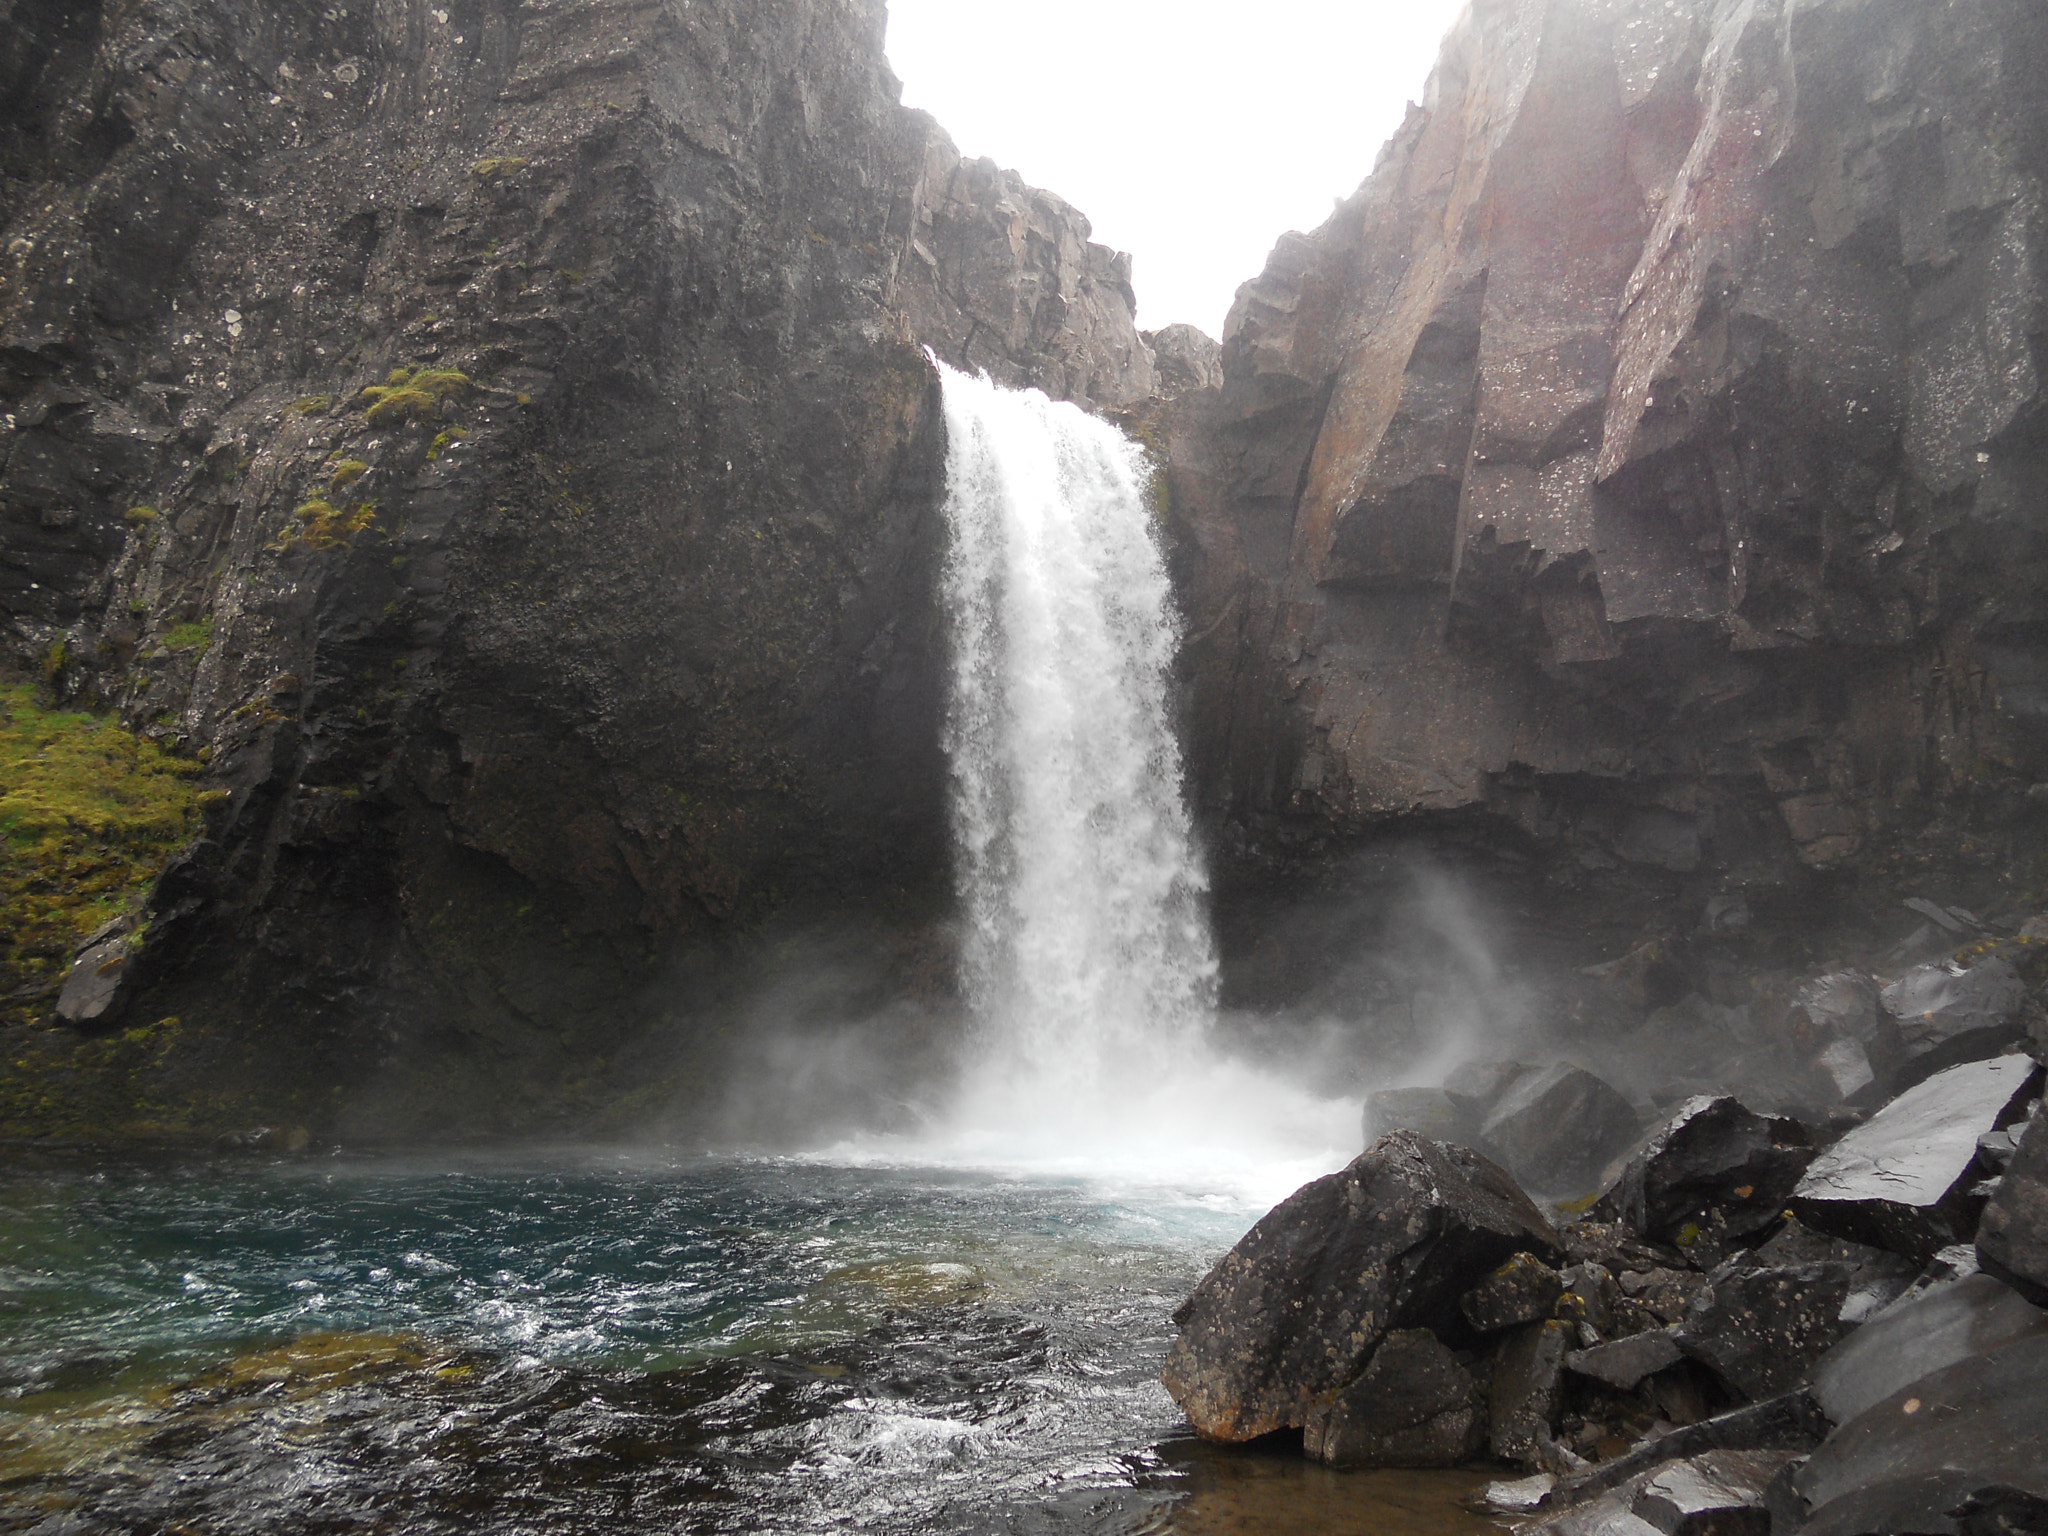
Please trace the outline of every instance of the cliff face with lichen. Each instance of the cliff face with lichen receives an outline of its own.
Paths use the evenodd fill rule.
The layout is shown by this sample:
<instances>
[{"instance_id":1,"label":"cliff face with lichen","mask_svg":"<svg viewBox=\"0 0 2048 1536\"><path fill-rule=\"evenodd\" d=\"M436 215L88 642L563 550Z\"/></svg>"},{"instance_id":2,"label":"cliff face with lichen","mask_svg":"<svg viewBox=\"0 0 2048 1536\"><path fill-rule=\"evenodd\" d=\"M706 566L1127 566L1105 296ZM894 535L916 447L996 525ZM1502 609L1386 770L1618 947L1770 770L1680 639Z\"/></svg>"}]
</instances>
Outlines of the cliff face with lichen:
<instances>
[{"instance_id":1,"label":"cliff face with lichen","mask_svg":"<svg viewBox=\"0 0 2048 1536\"><path fill-rule=\"evenodd\" d=\"M915 933L945 882L938 638L932 604L941 455L934 377L920 349L1092 404L1144 397L1152 358L1133 328L1128 269L1067 205L985 162L964 162L929 118L902 108L883 59L881 0L350 0L259 6L239 0L0 0L0 619L11 664L59 703L100 707L203 770L204 827L147 900L80 962L55 1030L49 987L17 1000L8 1059L74 1083L113 1030L145 1035L102 1098L11 1129L113 1131L109 1118L193 1132L266 1120L383 1133L509 1129L689 1101L717 1048L674 1021L719 954L781 913L854 910L884 938L882 969L901 989L938 970Z\"/></svg>"},{"instance_id":2,"label":"cliff face with lichen","mask_svg":"<svg viewBox=\"0 0 2048 1536\"><path fill-rule=\"evenodd\" d=\"M2048 407L2043 389L2048 13L2022 0L1969 0L1935 9L1906 0L1476 0L1451 35L1427 92L1362 188L1313 234L1285 237L1231 314L1220 388L1185 400L1174 419L1174 489L1189 607L1194 754L1205 808L1241 885L1403 826L1450 829L1511 853L1553 899L1589 894L1614 914L1691 929L1710 900L1796 908L1859 880L1956 879L1990 902L2042 881L2048 656Z\"/></svg>"}]
</instances>

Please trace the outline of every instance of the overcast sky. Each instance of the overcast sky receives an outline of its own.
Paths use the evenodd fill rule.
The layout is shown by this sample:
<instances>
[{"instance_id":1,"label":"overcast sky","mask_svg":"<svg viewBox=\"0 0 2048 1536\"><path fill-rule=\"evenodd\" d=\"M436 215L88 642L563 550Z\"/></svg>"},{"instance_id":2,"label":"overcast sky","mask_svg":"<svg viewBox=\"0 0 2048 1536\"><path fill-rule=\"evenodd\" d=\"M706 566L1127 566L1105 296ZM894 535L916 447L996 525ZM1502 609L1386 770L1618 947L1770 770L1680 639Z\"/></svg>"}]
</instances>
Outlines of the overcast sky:
<instances>
[{"instance_id":1,"label":"overcast sky","mask_svg":"<svg viewBox=\"0 0 2048 1536\"><path fill-rule=\"evenodd\" d=\"M1418 99L1440 42L1464 0L1027 0L890 0L889 54L909 104L933 112L968 156L988 155L1087 213L1098 241L1134 253L1140 324L1149 329L1186 320L1218 336L1237 285L1256 275L1281 232L1315 227L1362 181L1411 100Z\"/></svg>"}]
</instances>

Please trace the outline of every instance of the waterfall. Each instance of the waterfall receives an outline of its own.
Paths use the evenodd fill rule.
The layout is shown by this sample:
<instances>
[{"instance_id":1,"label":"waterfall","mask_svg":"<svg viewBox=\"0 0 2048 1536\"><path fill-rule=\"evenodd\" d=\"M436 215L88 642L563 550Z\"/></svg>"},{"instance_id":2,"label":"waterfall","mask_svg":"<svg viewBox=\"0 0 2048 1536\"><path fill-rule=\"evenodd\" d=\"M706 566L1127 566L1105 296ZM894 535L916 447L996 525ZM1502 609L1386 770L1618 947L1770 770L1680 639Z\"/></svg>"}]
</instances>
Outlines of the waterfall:
<instances>
[{"instance_id":1,"label":"waterfall","mask_svg":"<svg viewBox=\"0 0 2048 1536\"><path fill-rule=\"evenodd\" d=\"M946 512L951 542L942 589L954 645L947 746L953 775L952 814L964 924L964 984L979 1031L971 1113L983 1118L1009 1116L1052 1133L1101 1113L1106 1097L1171 1075L1205 1051L1218 971L1206 918L1207 880L1192 840L1166 695L1178 626L1150 511L1149 475L1138 448L1110 425L1035 391L1011 391L941 366L948 436Z\"/></svg>"}]
</instances>

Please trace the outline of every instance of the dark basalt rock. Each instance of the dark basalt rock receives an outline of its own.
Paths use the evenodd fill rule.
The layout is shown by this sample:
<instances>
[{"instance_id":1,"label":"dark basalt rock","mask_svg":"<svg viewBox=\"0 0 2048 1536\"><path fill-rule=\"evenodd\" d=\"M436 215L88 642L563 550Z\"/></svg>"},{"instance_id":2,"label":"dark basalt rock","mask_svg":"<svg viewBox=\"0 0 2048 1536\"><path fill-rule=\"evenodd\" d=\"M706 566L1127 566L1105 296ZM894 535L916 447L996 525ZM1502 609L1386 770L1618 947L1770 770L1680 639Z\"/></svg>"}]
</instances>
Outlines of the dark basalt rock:
<instances>
[{"instance_id":1,"label":"dark basalt rock","mask_svg":"<svg viewBox=\"0 0 2048 1536\"><path fill-rule=\"evenodd\" d=\"M1737 1237L1759 1230L1778 1218L1786 1199L1815 1155L1795 1122L1756 1115L1731 1097L1689 1099L1637 1146L1611 1181L1602 1203L1640 1235L1672 1242L1688 1227L1697 1230L1716 1218L1727 1233Z\"/></svg>"},{"instance_id":2,"label":"dark basalt rock","mask_svg":"<svg viewBox=\"0 0 2048 1536\"><path fill-rule=\"evenodd\" d=\"M1953 1512L1973 1497L1994 1505L2011 1491L2028 1499L2048 1499L2048 1336L2033 1336L1959 1362L1913 1382L1861 1413L1830 1436L1796 1477L1795 1486L1811 1511L1804 1536L1860 1536L1867 1532L1952 1533L1960 1528Z\"/></svg>"},{"instance_id":3,"label":"dark basalt rock","mask_svg":"<svg viewBox=\"0 0 2048 1536\"><path fill-rule=\"evenodd\" d=\"M2048 1113L2037 1113L2022 1135L1982 1215L1977 1232L1977 1253L1984 1268L2004 1279L2041 1306L2048 1306Z\"/></svg>"},{"instance_id":4,"label":"dark basalt rock","mask_svg":"<svg viewBox=\"0 0 2048 1536\"><path fill-rule=\"evenodd\" d=\"M1567 1354L1563 1362L1567 1369L1622 1390L1633 1389L1648 1377L1675 1364L1685 1356L1673 1331L1662 1329L1633 1335Z\"/></svg>"},{"instance_id":5,"label":"dark basalt rock","mask_svg":"<svg viewBox=\"0 0 2048 1536\"><path fill-rule=\"evenodd\" d=\"M1459 1310L1465 1321L1478 1332L1489 1333L1549 1318L1565 1293L1565 1281L1548 1265L1527 1252L1517 1254L1460 1299Z\"/></svg>"},{"instance_id":6,"label":"dark basalt rock","mask_svg":"<svg viewBox=\"0 0 2048 1536\"><path fill-rule=\"evenodd\" d=\"M1425 1330L1398 1330L1387 1335L1360 1376L1324 1407L1311 1414L1304 1425L1304 1449L1309 1458L1337 1467L1449 1467L1474 1458L1486 1442L1486 1405L1479 1384L1451 1351Z\"/></svg>"},{"instance_id":7,"label":"dark basalt rock","mask_svg":"<svg viewBox=\"0 0 2048 1536\"><path fill-rule=\"evenodd\" d=\"M1671 1463L1648 1477L1631 1501L1631 1511L1668 1536L1771 1536L1771 1516L1765 1499L1771 1484L1793 1454L1787 1451L1750 1450L1742 1451L1717 1450Z\"/></svg>"},{"instance_id":8,"label":"dark basalt rock","mask_svg":"<svg viewBox=\"0 0 2048 1536\"><path fill-rule=\"evenodd\" d=\"M1810 1368L1853 1326L1843 1320L1843 1307L1859 1286L1872 1278L1865 1266L1838 1262L1753 1268L1734 1263L1717 1272L1674 1335L1685 1354L1709 1368L1738 1397L1759 1401L1780 1396L1803 1385ZM1902 1289L1910 1273L1900 1264L1895 1280ZM1886 1267L1890 1255L1877 1254L1872 1261L1880 1268Z\"/></svg>"},{"instance_id":9,"label":"dark basalt rock","mask_svg":"<svg viewBox=\"0 0 2048 1536\"><path fill-rule=\"evenodd\" d=\"M1367 1095L1362 1114L1362 1128L1367 1145L1396 1130L1407 1130L1430 1139L1469 1146L1477 1144L1476 1122L1465 1107L1442 1090L1426 1086L1375 1091Z\"/></svg>"},{"instance_id":10,"label":"dark basalt rock","mask_svg":"<svg viewBox=\"0 0 2048 1536\"><path fill-rule=\"evenodd\" d=\"M1573 1343L1569 1325L1554 1319L1524 1328L1504 1341L1496 1357L1491 1390L1490 1450L1495 1457L1541 1468L1560 1471L1550 1429L1557 1416L1563 1362Z\"/></svg>"},{"instance_id":11,"label":"dark basalt rock","mask_svg":"<svg viewBox=\"0 0 2048 1536\"><path fill-rule=\"evenodd\" d=\"M1820 1445L1831 1427L1809 1394L1802 1390L1683 1426L1645 1441L1621 1455L1560 1480L1553 1497L1558 1504L1566 1506L1596 1499L1671 1461L1717 1450L1801 1452Z\"/></svg>"},{"instance_id":12,"label":"dark basalt rock","mask_svg":"<svg viewBox=\"0 0 2048 1536\"><path fill-rule=\"evenodd\" d=\"M1518 1251L1556 1259L1556 1234L1505 1172L1468 1150L1397 1131L1339 1172L1309 1184L1268 1213L1219 1263L1174 1315L1179 1331L1161 1377L1199 1435L1238 1442L1306 1422L1332 1395L1358 1377L1387 1333L1420 1327L1442 1332L1461 1328L1457 1300L1473 1283Z\"/></svg>"},{"instance_id":13,"label":"dark basalt rock","mask_svg":"<svg viewBox=\"0 0 2048 1536\"><path fill-rule=\"evenodd\" d=\"M2027 1057L2011 1055L1950 1068L1910 1089L1815 1159L1794 1191L1790 1203L1804 1221L1819 1230L1926 1260L1946 1244L1970 1240L1977 1226L1978 1204L1971 1191L1978 1136L2016 1119L2025 1100L2038 1090L2039 1068Z\"/></svg>"},{"instance_id":14,"label":"dark basalt rock","mask_svg":"<svg viewBox=\"0 0 2048 1536\"><path fill-rule=\"evenodd\" d=\"M1525 1187L1546 1194L1573 1194L1593 1183L1610 1158L1639 1131L1638 1117L1626 1098L1597 1075L1565 1063L1517 1078L1499 1097L1479 1130L1486 1149L1499 1157Z\"/></svg>"},{"instance_id":15,"label":"dark basalt rock","mask_svg":"<svg viewBox=\"0 0 2048 1536\"><path fill-rule=\"evenodd\" d=\"M1844 1423L1922 1377L2015 1340L2048 1333L2048 1316L1996 1279L1980 1273L1901 1302L1865 1324L1827 1353L1812 1373L1812 1392L1824 1411L1837 1423Z\"/></svg>"}]
</instances>

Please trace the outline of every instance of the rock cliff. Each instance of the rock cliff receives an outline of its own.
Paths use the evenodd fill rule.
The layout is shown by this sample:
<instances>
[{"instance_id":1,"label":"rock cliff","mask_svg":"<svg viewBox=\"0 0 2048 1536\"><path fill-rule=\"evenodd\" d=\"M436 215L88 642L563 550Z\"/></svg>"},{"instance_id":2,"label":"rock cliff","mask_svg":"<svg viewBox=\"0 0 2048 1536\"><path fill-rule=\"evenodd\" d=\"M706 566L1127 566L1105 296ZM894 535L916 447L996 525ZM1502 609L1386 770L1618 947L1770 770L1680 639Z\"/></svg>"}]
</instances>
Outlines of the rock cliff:
<instances>
[{"instance_id":1,"label":"rock cliff","mask_svg":"<svg viewBox=\"0 0 2048 1536\"><path fill-rule=\"evenodd\" d=\"M903 108L883 58L882 0L105 0L0 0L0 606L11 664L64 702L98 704L204 769L204 833L159 881L147 909L104 940L66 1014L87 1029L172 1029L89 1115L71 1088L51 1130L112 1118L199 1130L259 1116L384 1132L508 1129L688 1097L715 1042L677 1056L661 1027L710 956L780 912L854 909L884 933L943 898L945 868L938 639L932 602L942 441L924 349L1092 405L1128 404L1152 389L1152 355L1133 328L1128 261L1092 243L1079 213L987 162L965 162L930 118ZM52 1033L21 1024L15 1071L86 1072ZM892 963L898 991L932 965L904 938ZM33 987L10 1017L47 1018L54 997Z\"/></svg>"},{"instance_id":2,"label":"rock cliff","mask_svg":"<svg viewBox=\"0 0 2048 1536\"><path fill-rule=\"evenodd\" d=\"M1311 235L1288 235L1238 297L1224 339L1221 389L1182 397L1171 418L1174 506L1189 607L1192 760L1236 890L1398 827L1462 828L1536 872L1550 900L1589 892L1617 920L1693 929L1710 899L1788 909L1862 878L1936 866L1959 898L2008 903L2034 883L2044 827L2048 424L2042 382L2048 15L2017 0L1968 0L1936 10L1904 0L1677 0L1475 0L1451 35L1426 93L1360 190Z\"/></svg>"}]
</instances>

